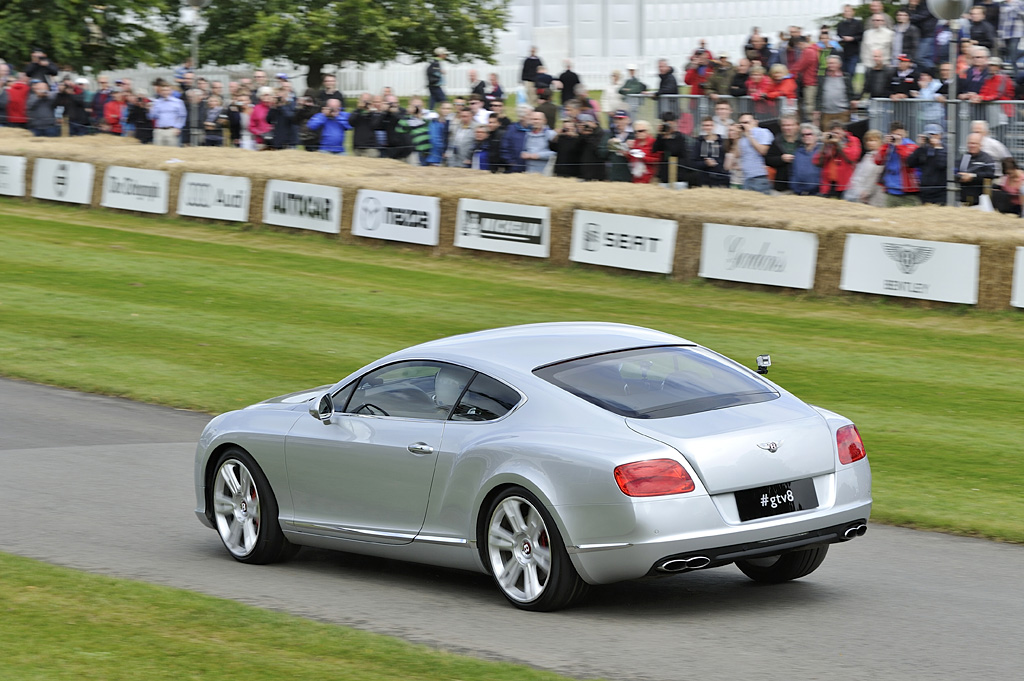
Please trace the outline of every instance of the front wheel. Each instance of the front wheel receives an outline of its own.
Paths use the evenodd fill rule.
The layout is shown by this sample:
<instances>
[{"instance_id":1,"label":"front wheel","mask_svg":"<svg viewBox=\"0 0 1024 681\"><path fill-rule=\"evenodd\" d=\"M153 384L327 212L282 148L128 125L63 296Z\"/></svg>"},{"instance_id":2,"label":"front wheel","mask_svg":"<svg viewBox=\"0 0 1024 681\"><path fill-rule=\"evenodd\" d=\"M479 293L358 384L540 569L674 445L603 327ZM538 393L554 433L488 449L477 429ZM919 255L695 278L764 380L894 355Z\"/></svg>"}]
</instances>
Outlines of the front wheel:
<instances>
[{"instance_id":1,"label":"front wheel","mask_svg":"<svg viewBox=\"0 0 1024 681\"><path fill-rule=\"evenodd\" d=\"M250 455L240 448L232 447L220 456L213 468L212 478L209 482L214 522L223 544L235 559L243 563L264 564L286 559L297 550L284 536L279 524L277 503L269 483L262 471Z\"/></svg>"},{"instance_id":2,"label":"front wheel","mask_svg":"<svg viewBox=\"0 0 1024 681\"><path fill-rule=\"evenodd\" d=\"M531 611L551 611L566 607L583 595L588 588L572 565L553 519L540 501L524 488L515 487L506 490L493 501L487 512L485 561L502 593L516 607Z\"/></svg>"},{"instance_id":3,"label":"front wheel","mask_svg":"<svg viewBox=\"0 0 1024 681\"><path fill-rule=\"evenodd\" d=\"M736 561L737 567L746 575L754 581L765 583L779 583L796 579L806 576L818 568L826 557L828 549L828 545L823 545L806 549L798 550L777 556Z\"/></svg>"}]
</instances>

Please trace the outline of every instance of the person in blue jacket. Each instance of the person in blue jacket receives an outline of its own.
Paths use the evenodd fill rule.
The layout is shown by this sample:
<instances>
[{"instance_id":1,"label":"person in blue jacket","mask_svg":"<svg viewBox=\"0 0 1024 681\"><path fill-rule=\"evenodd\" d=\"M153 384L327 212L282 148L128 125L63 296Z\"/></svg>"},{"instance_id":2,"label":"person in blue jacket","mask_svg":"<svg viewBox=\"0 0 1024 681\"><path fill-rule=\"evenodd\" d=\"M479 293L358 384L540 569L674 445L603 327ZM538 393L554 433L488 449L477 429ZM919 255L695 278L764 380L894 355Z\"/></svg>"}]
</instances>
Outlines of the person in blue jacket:
<instances>
[{"instance_id":1,"label":"person in blue jacket","mask_svg":"<svg viewBox=\"0 0 1024 681\"><path fill-rule=\"evenodd\" d=\"M813 163L814 155L821 149L820 134L817 128L810 124L803 124L800 129L801 133L800 144L795 148L790 178L790 188L796 195L818 195L820 191L821 168Z\"/></svg>"},{"instance_id":2,"label":"person in blue jacket","mask_svg":"<svg viewBox=\"0 0 1024 681\"><path fill-rule=\"evenodd\" d=\"M507 173L522 173L526 171L526 163L522 157L527 135L530 129L528 118L533 109L526 105L517 107L518 121L508 126L501 142L501 162L505 167Z\"/></svg>"},{"instance_id":3,"label":"person in blue jacket","mask_svg":"<svg viewBox=\"0 0 1024 681\"><path fill-rule=\"evenodd\" d=\"M311 130L320 132L320 144L319 151L324 153L339 154L345 154L345 132L353 128L349 122L349 114L341 109L341 102L337 99L329 99L320 112L311 117L306 126Z\"/></svg>"}]
</instances>

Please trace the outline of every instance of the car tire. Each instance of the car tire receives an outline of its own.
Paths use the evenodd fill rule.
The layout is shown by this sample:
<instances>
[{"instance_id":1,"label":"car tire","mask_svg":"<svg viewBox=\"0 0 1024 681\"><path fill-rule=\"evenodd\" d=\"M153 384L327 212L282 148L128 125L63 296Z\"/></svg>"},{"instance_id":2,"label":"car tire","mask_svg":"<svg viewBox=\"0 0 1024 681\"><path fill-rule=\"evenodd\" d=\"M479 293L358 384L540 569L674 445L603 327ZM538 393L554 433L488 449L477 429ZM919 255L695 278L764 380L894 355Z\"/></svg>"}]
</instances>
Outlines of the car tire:
<instances>
[{"instance_id":1,"label":"car tire","mask_svg":"<svg viewBox=\"0 0 1024 681\"><path fill-rule=\"evenodd\" d=\"M806 576L818 568L824 560L828 551L828 545L821 546L798 550L777 556L770 557L736 561L736 565L743 573L756 582L767 583L779 583L796 579Z\"/></svg>"},{"instance_id":2,"label":"car tire","mask_svg":"<svg viewBox=\"0 0 1024 681\"><path fill-rule=\"evenodd\" d=\"M250 564L266 564L281 561L291 557L299 548L286 540L280 527L278 505L268 480L251 455L236 446L222 452L211 470L211 478L208 482L213 522L226 549L238 561Z\"/></svg>"},{"instance_id":3,"label":"car tire","mask_svg":"<svg viewBox=\"0 0 1024 681\"><path fill-rule=\"evenodd\" d=\"M552 611L567 607L582 597L588 588L571 563L558 529L551 515L535 495L520 487L512 487L502 491L485 510L481 544L484 562L502 593L512 604L521 609L531 611Z\"/></svg>"}]
</instances>

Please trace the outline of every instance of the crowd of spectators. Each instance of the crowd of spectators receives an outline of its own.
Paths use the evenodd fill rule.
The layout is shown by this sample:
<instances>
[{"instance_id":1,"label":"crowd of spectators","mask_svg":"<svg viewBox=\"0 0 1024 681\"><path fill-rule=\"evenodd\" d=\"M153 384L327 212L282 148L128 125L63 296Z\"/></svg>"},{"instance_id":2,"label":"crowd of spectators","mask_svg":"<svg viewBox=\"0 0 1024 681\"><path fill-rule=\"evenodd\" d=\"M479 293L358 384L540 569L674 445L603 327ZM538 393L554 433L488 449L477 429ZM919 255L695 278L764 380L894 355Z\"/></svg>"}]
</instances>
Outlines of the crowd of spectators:
<instances>
[{"instance_id":1,"label":"crowd of spectators","mask_svg":"<svg viewBox=\"0 0 1024 681\"><path fill-rule=\"evenodd\" d=\"M467 83L454 88L467 96L447 96L447 50L438 47L424 74L427 100L416 96L403 103L391 90L345 98L332 74L323 74L321 87L296 93L286 72L270 78L264 70L226 84L197 76L189 62L176 69L173 80L151 82L150 93L138 90L129 79L98 78L94 89L86 78L63 77L40 49L19 72L0 61L0 125L24 127L41 136L59 136L63 118L69 135L104 134L132 136L147 144L228 146L253 150L297 148L312 152L398 159L421 165L441 165L501 173L547 173L587 181L656 182L664 186L735 187L759 192L825 196L881 205L945 203L946 101L955 78L958 99L974 104L1024 99L1024 75L1019 71L1020 40L1024 35L1024 0L978 1L956 34L932 14L924 0L910 0L890 15L880 2L872 2L866 23L847 4L836 26L821 26L811 36L795 25L773 37L754 27L737 60L700 42L678 72L667 59L659 60L657 82L649 85L639 80L635 64L613 73L597 102L567 59L559 73L552 73L534 48L522 64L521 81L506 90L496 75L469 71ZM1019 213L1021 175L1008 150L989 135L987 120L977 120L956 170L962 204L976 204L992 180L999 209ZM875 100L914 101L916 139L910 139L905 123L894 121L884 130L869 130L863 113ZM650 121L636 115L642 102L654 102ZM946 61L951 40L960 46L957 62ZM705 115L696 115L693 95L703 98ZM506 111L507 96L518 92L516 110Z\"/></svg>"}]
</instances>

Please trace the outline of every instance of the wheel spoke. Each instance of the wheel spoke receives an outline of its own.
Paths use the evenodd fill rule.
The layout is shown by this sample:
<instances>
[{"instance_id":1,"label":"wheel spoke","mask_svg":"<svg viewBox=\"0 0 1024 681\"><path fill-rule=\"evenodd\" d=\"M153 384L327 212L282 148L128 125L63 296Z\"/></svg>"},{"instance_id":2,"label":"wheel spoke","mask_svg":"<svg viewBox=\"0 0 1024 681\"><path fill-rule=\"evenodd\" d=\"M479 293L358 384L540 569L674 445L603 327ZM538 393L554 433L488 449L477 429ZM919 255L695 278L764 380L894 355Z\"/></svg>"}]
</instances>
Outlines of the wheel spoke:
<instances>
[{"instance_id":1,"label":"wheel spoke","mask_svg":"<svg viewBox=\"0 0 1024 681\"><path fill-rule=\"evenodd\" d=\"M525 572L525 576L523 590L527 600L534 600L543 590L544 586L541 582L538 575L537 566L531 563L524 566Z\"/></svg>"},{"instance_id":2,"label":"wheel spoke","mask_svg":"<svg viewBox=\"0 0 1024 681\"><path fill-rule=\"evenodd\" d=\"M225 465L221 467L220 474L222 479L226 484L232 495L237 495L241 488L241 484L236 475L234 466Z\"/></svg>"},{"instance_id":3,"label":"wheel spoke","mask_svg":"<svg viewBox=\"0 0 1024 681\"><path fill-rule=\"evenodd\" d=\"M254 484L250 474L247 468L241 467L239 473L240 488L243 492L243 496L247 499L255 498Z\"/></svg>"},{"instance_id":4,"label":"wheel spoke","mask_svg":"<svg viewBox=\"0 0 1024 681\"><path fill-rule=\"evenodd\" d=\"M523 532L527 530L527 526L522 514L519 500L514 498L509 498L502 502L502 510L504 514L508 519L512 527L513 532Z\"/></svg>"},{"instance_id":5,"label":"wheel spoke","mask_svg":"<svg viewBox=\"0 0 1024 681\"><path fill-rule=\"evenodd\" d=\"M546 575L550 574L551 568L551 552L549 547L534 547L534 550L532 556L536 564L544 573Z\"/></svg>"},{"instance_id":6,"label":"wheel spoke","mask_svg":"<svg viewBox=\"0 0 1024 681\"><path fill-rule=\"evenodd\" d=\"M235 522L231 525L229 534L225 541L228 546L237 548L240 544L240 541L243 531L242 523Z\"/></svg>"},{"instance_id":7,"label":"wheel spoke","mask_svg":"<svg viewBox=\"0 0 1024 681\"><path fill-rule=\"evenodd\" d=\"M545 532L545 526L542 518L536 508L531 506L526 519L528 537L529 536L535 544L540 542L540 536Z\"/></svg>"},{"instance_id":8,"label":"wheel spoke","mask_svg":"<svg viewBox=\"0 0 1024 681\"><path fill-rule=\"evenodd\" d=\"M513 535L507 530L499 525L491 525L489 536L489 543L492 548L496 548L502 551L510 551L513 547Z\"/></svg>"},{"instance_id":9,"label":"wheel spoke","mask_svg":"<svg viewBox=\"0 0 1024 681\"><path fill-rule=\"evenodd\" d=\"M255 519L251 517L247 517L243 523L244 531L244 547L247 553L254 547L257 537Z\"/></svg>"},{"instance_id":10,"label":"wheel spoke","mask_svg":"<svg viewBox=\"0 0 1024 681\"><path fill-rule=\"evenodd\" d=\"M499 581L505 589L510 591L515 589L515 586L523 569L523 567L513 555L505 564L499 577Z\"/></svg>"},{"instance_id":11,"label":"wheel spoke","mask_svg":"<svg viewBox=\"0 0 1024 681\"><path fill-rule=\"evenodd\" d=\"M234 510L234 506L231 498L221 493L215 493L213 500L214 510L216 514L224 515L231 514Z\"/></svg>"}]
</instances>

